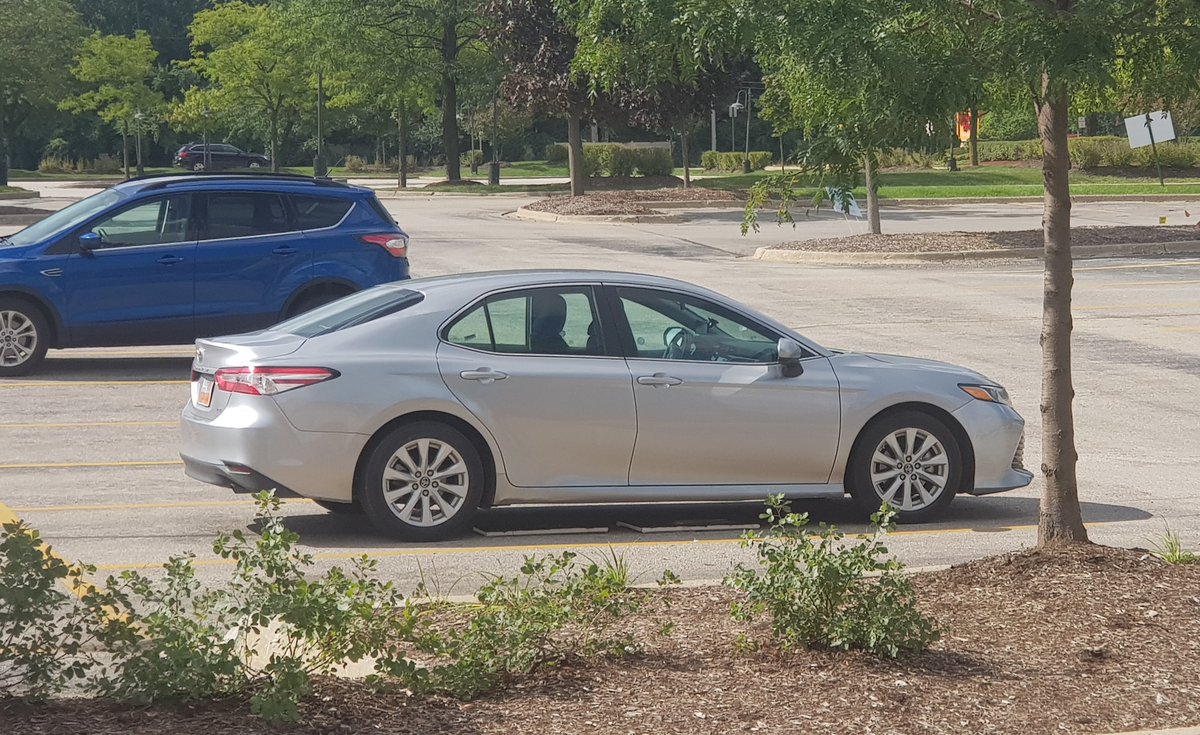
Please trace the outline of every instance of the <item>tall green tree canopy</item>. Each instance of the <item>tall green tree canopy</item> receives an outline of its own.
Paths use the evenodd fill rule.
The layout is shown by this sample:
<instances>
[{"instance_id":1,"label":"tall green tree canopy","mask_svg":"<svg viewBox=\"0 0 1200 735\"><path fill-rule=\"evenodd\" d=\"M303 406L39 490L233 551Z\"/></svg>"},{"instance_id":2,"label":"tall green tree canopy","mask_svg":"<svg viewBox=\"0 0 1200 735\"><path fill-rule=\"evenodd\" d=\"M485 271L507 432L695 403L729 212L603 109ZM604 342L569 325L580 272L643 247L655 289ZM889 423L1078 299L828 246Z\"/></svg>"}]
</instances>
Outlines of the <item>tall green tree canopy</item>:
<instances>
[{"instance_id":1,"label":"tall green tree canopy","mask_svg":"<svg viewBox=\"0 0 1200 735\"><path fill-rule=\"evenodd\" d=\"M137 113L156 117L166 104L162 94L149 85L155 73L157 53L151 43L150 35L140 30L131 38L120 36L107 36L96 33L84 41L71 73L89 88L78 96L64 101L64 109L97 112L104 121L120 129L129 127Z\"/></svg>"},{"instance_id":2,"label":"tall green tree canopy","mask_svg":"<svg viewBox=\"0 0 1200 735\"><path fill-rule=\"evenodd\" d=\"M71 58L83 33L77 13L67 0L0 0L0 187L8 184L8 132L18 126L31 105L56 102L67 93L70 77Z\"/></svg>"}]
</instances>

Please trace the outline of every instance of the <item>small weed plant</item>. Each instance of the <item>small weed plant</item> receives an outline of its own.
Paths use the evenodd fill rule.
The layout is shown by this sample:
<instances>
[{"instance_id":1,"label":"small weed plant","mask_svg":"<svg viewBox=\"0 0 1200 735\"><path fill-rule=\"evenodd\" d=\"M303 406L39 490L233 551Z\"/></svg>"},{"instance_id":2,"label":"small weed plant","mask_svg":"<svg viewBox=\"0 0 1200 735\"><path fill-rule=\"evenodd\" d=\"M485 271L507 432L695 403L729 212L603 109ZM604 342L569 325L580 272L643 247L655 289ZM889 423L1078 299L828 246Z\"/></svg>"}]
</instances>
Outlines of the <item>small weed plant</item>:
<instances>
[{"instance_id":1,"label":"small weed plant","mask_svg":"<svg viewBox=\"0 0 1200 735\"><path fill-rule=\"evenodd\" d=\"M749 532L743 536L743 546L754 547L760 565L754 569L739 564L724 582L744 594L744 599L732 605L733 618L744 623L764 613L770 617L773 638L783 649L820 648L844 650L857 649L888 658L926 650L940 635L936 622L918 612L914 591L901 563L889 557L883 538L893 525L895 512L885 505L872 519L872 534L864 538L848 538L833 526L821 523L815 535L809 532L807 514L794 514L782 496L772 496L762 517L770 527L765 533Z\"/></svg>"},{"instance_id":2,"label":"small weed plant","mask_svg":"<svg viewBox=\"0 0 1200 735\"><path fill-rule=\"evenodd\" d=\"M1181 538L1177 533L1167 529L1160 539L1152 542L1153 547L1152 554L1166 563L1179 565L1192 564L1200 564L1200 554L1184 548Z\"/></svg>"}]
</instances>

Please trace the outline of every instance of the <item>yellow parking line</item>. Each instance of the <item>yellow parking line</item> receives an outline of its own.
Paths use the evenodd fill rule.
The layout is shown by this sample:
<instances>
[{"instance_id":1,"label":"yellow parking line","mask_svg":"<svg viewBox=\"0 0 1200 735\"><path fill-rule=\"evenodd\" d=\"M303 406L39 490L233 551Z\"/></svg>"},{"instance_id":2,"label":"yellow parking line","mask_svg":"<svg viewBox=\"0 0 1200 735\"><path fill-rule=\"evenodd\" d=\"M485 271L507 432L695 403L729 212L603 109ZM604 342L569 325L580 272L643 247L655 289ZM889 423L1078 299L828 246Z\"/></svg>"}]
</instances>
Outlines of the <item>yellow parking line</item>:
<instances>
[{"instance_id":1,"label":"yellow parking line","mask_svg":"<svg viewBox=\"0 0 1200 735\"><path fill-rule=\"evenodd\" d=\"M1089 306L1074 307L1076 311L1100 311L1130 309L1138 309L1192 307L1200 307L1200 302L1196 301L1189 301L1185 302L1173 302L1139 303L1109 304Z\"/></svg>"},{"instance_id":2,"label":"yellow parking line","mask_svg":"<svg viewBox=\"0 0 1200 735\"><path fill-rule=\"evenodd\" d=\"M1137 281L1088 285L1076 290L1104 289L1147 286L1162 287L1190 285L1200 284L1200 280L1179 280L1175 281L1165 280L1149 280L1147 281Z\"/></svg>"},{"instance_id":3,"label":"yellow parking line","mask_svg":"<svg viewBox=\"0 0 1200 735\"><path fill-rule=\"evenodd\" d=\"M56 387L130 385L187 385L191 382L187 380L66 380L62 381L45 381L11 382L0 383L0 389L7 388L37 388Z\"/></svg>"},{"instance_id":4,"label":"yellow parking line","mask_svg":"<svg viewBox=\"0 0 1200 735\"><path fill-rule=\"evenodd\" d=\"M741 543L740 537L723 538L649 541L530 544L497 546L459 547L430 547L384 550L359 550L352 552L333 552L312 554L313 559L324 561L345 561L360 558L365 554L373 558L392 558L426 556L439 556L483 553L575 550L597 550L630 548L732 544ZM1037 530L1037 524L988 528L956 528L895 531L888 536L921 536L966 533L993 533ZM129 569L144 569L161 567L161 562L135 564L113 564L97 565L95 569L103 571L121 571ZM228 566L235 564L233 559L198 559L191 562L197 567ZM1106 522L1095 522L1084 524L1089 528L1101 525Z\"/></svg>"},{"instance_id":5,"label":"yellow parking line","mask_svg":"<svg viewBox=\"0 0 1200 735\"><path fill-rule=\"evenodd\" d=\"M194 358L194 351L182 352L144 352L128 351L92 352L77 350L56 351L54 357L76 358L134 357L173 358Z\"/></svg>"},{"instance_id":6,"label":"yellow parking line","mask_svg":"<svg viewBox=\"0 0 1200 735\"><path fill-rule=\"evenodd\" d=\"M162 460L160 461L133 461L99 462L57 463L0 464L0 470L51 469L92 468L132 467L153 466L174 466L184 464L179 460Z\"/></svg>"},{"instance_id":7,"label":"yellow parking line","mask_svg":"<svg viewBox=\"0 0 1200 735\"><path fill-rule=\"evenodd\" d=\"M1166 327L1162 327L1161 330L1172 332L1200 332L1200 326L1170 326Z\"/></svg>"},{"instance_id":8,"label":"yellow parking line","mask_svg":"<svg viewBox=\"0 0 1200 735\"><path fill-rule=\"evenodd\" d=\"M1144 269L1151 268L1188 267L1200 266L1200 260L1189 260L1185 261L1155 262L1149 263L1131 264L1107 266L1081 267L1074 267L1073 271L1077 273L1081 272L1115 270Z\"/></svg>"},{"instance_id":9,"label":"yellow parking line","mask_svg":"<svg viewBox=\"0 0 1200 735\"><path fill-rule=\"evenodd\" d=\"M84 428L107 427L161 427L178 425L178 421L112 421L110 422L70 422L54 423L50 422L44 423L0 423L0 430L52 428Z\"/></svg>"},{"instance_id":10,"label":"yellow parking line","mask_svg":"<svg viewBox=\"0 0 1200 735\"><path fill-rule=\"evenodd\" d=\"M216 507L250 507L254 505L254 500L242 500L210 501L191 501L147 503L112 504L33 506L13 509L17 512L25 514L32 513L45 513L79 511L110 511L197 508ZM310 499L291 498L280 500L283 505L312 503Z\"/></svg>"}]
</instances>

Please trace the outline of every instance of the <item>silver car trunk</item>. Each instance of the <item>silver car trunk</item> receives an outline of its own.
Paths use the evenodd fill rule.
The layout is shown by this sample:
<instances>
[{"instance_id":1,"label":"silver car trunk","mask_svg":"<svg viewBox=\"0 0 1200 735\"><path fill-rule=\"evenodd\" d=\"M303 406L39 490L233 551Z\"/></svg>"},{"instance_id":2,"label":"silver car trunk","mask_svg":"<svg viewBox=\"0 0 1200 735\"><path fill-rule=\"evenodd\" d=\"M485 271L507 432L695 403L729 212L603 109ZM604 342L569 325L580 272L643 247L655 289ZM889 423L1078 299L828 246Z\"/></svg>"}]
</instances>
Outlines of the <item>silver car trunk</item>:
<instances>
[{"instance_id":1,"label":"silver car trunk","mask_svg":"<svg viewBox=\"0 0 1200 735\"><path fill-rule=\"evenodd\" d=\"M197 340L193 368L196 372L212 373L222 367L239 367L248 365L258 360L280 357L296 352L307 340L302 336L280 332L263 331L249 334Z\"/></svg>"}]
</instances>

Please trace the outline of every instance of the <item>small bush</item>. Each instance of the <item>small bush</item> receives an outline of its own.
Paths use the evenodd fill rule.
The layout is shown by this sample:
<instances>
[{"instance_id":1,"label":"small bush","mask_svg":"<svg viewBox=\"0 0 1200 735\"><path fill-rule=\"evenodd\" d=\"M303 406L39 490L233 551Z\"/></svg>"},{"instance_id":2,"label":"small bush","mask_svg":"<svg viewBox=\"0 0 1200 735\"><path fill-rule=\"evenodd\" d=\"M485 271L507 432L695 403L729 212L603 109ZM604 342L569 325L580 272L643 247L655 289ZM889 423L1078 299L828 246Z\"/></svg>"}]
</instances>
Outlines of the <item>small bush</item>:
<instances>
[{"instance_id":1,"label":"small bush","mask_svg":"<svg viewBox=\"0 0 1200 735\"><path fill-rule=\"evenodd\" d=\"M569 150L566 144L552 143L545 146L544 155L547 163L556 164L564 164L568 162L569 158Z\"/></svg>"},{"instance_id":2,"label":"small bush","mask_svg":"<svg viewBox=\"0 0 1200 735\"><path fill-rule=\"evenodd\" d=\"M355 173L359 173L367 171L368 165L364 158L356 155L348 155L345 160L345 168L348 172Z\"/></svg>"},{"instance_id":3,"label":"small bush","mask_svg":"<svg viewBox=\"0 0 1200 735\"><path fill-rule=\"evenodd\" d=\"M463 165L473 165L477 166L481 165L485 162L483 150L475 149L461 153L460 160Z\"/></svg>"},{"instance_id":4,"label":"small bush","mask_svg":"<svg viewBox=\"0 0 1200 735\"><path fill-rule=\"evenodd\" d=\"M61 692L74 682L84 682L100 668L97 659L89 651L103 628L106 607L111 601L105 594L86 585L82 578L93 570L67 564L49 552L36 531L21 523L7 523L0 529L0 699L11 696L41 699ZM69 594L68 588L76 590L78 595Z\"/></svg>"},{"instance_id":5,"label":"small bush","mask_svg":"<svg viewBox=\"0 0 1200 735\"><path fill-rule=\"evenodd\" d=\"M398 652L376 663L379 673L395 678L415 694L441 693L467 700L497 688L508 679L573 658L603 654L621 654L635 649L635 640L619 625L624 615L637 609L640 603L629 588L629 567L615 555L602 562L581 564L575 554L566 552L557 556L527 557L517 577L495 576L477 592L478 605L463 609L440 604L429 610L409 609L410 618L420 621L411 636L410 650Z\"/></svg>"},{"instance_id":6,"label":"small bush","mask_svg":"<svg viewBox=\"0 0 1200 735\"><path fill-rule=\"evenodd\" d=\"M1200 554L1184 548L1180 536L1176 533L1167 529L1160 540L1152 542L1154 556L1169 564L1200 564Z\"/></svg>"},{"instance_id":7,"label":"small bush","mask_svg":"<svg viewBox=\"0 0 1200 735\"><path fill-rule=\"evenodd\" d=\"M886 506L872 518L874 533L868 538L849 540L834 527L822 523L815 537L809 533L807 514L794 514L782 496L772 496L762 517L771 527L765 535L750 531L743 536L743 547L754 547L761 569L738 565L725 582L745 594L745 600L732 605L733 618L743 622L765 612L771 619L773 638L785 649L816 647L846 650L857 649L887 657L923 651L940 637L938 625L917 611L915 593L899 561L885 558L888 552L882 541L894 518L894 512ZM867 574L879 574L870 580Z\"/></svg>"},{"instance_id":8,"label":"small bush","mask_svg":"<svg viewBox=\"0 0 1200 735\"><path fill-rule=\"evenodd\" d=\"M637 173L643 176L671 176L674 172L674 165L671 150L664 148L643 148L635 150L636 168Z\"/></svg>"},{"instance_id":9,"label":"small bush","mask_svg":"<svg viewBox=\"0 0 1200 735\"><path fill-rule=\"evenodd\" d=\"M879 152L877 165L881 168L911 167L927 169L933 168L936 162L936 155L928 152L896 148Z\"/></svg>"},{"instance_id":10,"label":"small bush","mask_svg":"<svg viewBox=\"0 0 1200 735\"><path fill-rule=\"evenodd\" d=\"M709 171L715 170L719 167L720 155L719 151L707 150L701 154L701 164L702 168Z\"/></svg>"},{"instance_id":11,"label":"small bush","mask_svg":"<svg viewBox=\"0 0 1200 735\"><path fill-rule=\"evenodd\" d=\"M39 172L46 174L60 174L77 173L74 162L66 158L54 155L44 157L40 160L38 168Z\"/></svg>"}]
</instances>

